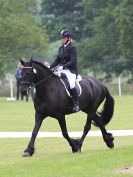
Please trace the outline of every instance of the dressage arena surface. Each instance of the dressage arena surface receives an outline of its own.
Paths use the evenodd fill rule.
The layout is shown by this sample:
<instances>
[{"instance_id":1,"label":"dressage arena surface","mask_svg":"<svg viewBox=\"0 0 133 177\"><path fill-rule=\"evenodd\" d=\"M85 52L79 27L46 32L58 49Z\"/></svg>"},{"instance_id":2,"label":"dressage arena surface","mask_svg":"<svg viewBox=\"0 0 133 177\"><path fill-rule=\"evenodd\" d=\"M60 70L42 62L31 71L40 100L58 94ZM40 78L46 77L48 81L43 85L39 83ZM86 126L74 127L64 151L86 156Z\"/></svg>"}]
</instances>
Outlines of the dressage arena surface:
<instances>
[{"instance_id":1,"label":"dressage arena surface","mask_svg":"<svg viewBox=\"0 0 133 177\"><path fill-rule=\"evenodd\" d=\"M27 138L31 137L32 132L0 132L0 138ZM133 136L133 130L109 130L107 131L113 134L113 136ZM63 137L61 132L39 132L37 137L41 138L42 137ZM87 135L87 136L94 137L98 137L102 136L101 131L90 131ZM83 132L82 131L78 131L76 132L69 132L69 136L72 137L81 137Z\"/></svg>"}]
</instances>

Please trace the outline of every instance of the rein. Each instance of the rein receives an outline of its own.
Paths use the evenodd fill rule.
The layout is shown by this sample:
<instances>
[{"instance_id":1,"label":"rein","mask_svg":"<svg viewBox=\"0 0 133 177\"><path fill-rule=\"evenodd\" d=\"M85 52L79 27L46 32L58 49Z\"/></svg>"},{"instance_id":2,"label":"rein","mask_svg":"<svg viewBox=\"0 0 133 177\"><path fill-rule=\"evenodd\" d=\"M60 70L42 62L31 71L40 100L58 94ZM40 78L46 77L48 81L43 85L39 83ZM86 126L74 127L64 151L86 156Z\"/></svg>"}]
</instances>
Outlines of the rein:
<instances>
[{"instance_id":1,"label":"rein","mask_svg":"<svg viewBox=\"0 0 133 177\"><path fill-rule=\"evenodd\" d=\"M36 86L42 83L47 80L54 75L53 73L51 74L47 77L44 79L40 81L35 84L33 84L35 85L30 87L32 87Z\"/></svg>"}]
</instances>

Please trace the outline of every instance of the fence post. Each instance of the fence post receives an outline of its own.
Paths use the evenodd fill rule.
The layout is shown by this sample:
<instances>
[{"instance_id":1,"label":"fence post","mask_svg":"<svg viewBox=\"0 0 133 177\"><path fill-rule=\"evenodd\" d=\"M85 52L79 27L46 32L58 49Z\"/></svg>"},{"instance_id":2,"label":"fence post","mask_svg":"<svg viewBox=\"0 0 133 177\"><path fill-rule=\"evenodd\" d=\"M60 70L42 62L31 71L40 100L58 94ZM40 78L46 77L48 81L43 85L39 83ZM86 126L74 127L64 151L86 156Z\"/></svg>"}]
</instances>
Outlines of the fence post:
<instances>
[{"instance_id":1,"label":"fence post","mask_svg":"<svg viewBox=\"0 0 133 177\"><path fill-rule=\"evenodd\" d=\"M11 74L9 78L10 92L10 97L6 99L9 101L14 101L15 99L13 96L13 81L12 76Z\"/></svg>"},{"instance_id":2,"label":"fence post","mask_svg":"<svg viewBox=\"0 0 133 177\"><path fill-rule=\"evenodd\" d=\"M119 94L119 96L123 95L121 93L121 78L119 76L118 80L118 84Z\"/></svg>"}]
</instances>

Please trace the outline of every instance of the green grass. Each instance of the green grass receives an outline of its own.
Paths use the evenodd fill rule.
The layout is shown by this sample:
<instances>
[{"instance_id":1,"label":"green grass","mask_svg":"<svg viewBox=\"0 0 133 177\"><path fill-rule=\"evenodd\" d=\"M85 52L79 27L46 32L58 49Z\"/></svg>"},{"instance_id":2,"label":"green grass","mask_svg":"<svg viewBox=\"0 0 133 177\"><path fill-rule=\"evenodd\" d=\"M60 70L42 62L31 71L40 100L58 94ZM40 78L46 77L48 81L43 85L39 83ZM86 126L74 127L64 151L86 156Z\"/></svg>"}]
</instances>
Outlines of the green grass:
<instances>
[{"instance_id":1,"label":"green grass","mask_svg":"<svg viewBox=\"0 0 133 177\"><path fill-rule=\"evenodd\" d=\"M133 137L116 137L115 142L115 147L113 150L109 150L104 144L102 138L86 138L85 143L83 147L83 152L78 154L72 154L68 145L66 141L62 138L43 138L37 139L36 144L37 148L34 156L30 158L25 158L21 157L22 151L27 143L29 139L6 139L0 140L1 147L0 156L0 177L117 177L122 176L116 171L120 168L129 166L133 166L133 152L132 154ZM129 177L133 176L133 174L126 174L121 177Z\"/></svg>"},{"instance_id":2,"label":"green grass","mask_svg":"<svg viewBox=\"0 0 133 177\"><path fill-rule=\"evenodd\" d=\"M128 136L126 137L115 137L115 148L111 150L107 148L101 137L87 137L84 144L82 149L82 153L72 154L69 146L65 139L61 138L38 138L36 141L36 152L33 157L29 158L22 158L21 154L26 147L29 141L29 138L15 139L0 139L0 177L133 177L133 174L122 174L118 172L118 169L129 166L133 166L133 136ZM34 108L32 102L27 102L29 103L19 101L9 102L6 101L5 98L0 98L0 131L32 131L34 123ZM107 129L133 129L133 113L132 109L133 101L133 96L125 96L121 97L115 97L115 112L113 117L110 123L107 127ZM67 117L68 130L73 131L82 130L86 119L86 115L81 112L81 113L74 114ZM56 120L49 118L44 121L42 126L41 131L60 131L59 125ZM92 131L96 128L92 127Z\"/></svg>"},{"instance_id":3,"label":"green grass","mask_svg":"<svg viewBox=\"0 0 133 177\"><path fill-rule=\"evenodd\" d=\"M5 98L0 98L0 131L32 131L34 123L34 107L32 102L27 102L29 103L19 101L9 102L10 101L7 102ZM115 97L115 108L114 115L111 121L107 127L107 129L132 129L133 127L133 113L132 109L133 101L133 96L123 96L121 97ZM82 131L86 120L86 114L85 114L81 112L67 116L66 117L69 132L70 131ZM56 119L46 118L44 121L40 131L60 131L60 128ZM97 129L92 126L92 130Z\"/></svg>"}]
</instances>

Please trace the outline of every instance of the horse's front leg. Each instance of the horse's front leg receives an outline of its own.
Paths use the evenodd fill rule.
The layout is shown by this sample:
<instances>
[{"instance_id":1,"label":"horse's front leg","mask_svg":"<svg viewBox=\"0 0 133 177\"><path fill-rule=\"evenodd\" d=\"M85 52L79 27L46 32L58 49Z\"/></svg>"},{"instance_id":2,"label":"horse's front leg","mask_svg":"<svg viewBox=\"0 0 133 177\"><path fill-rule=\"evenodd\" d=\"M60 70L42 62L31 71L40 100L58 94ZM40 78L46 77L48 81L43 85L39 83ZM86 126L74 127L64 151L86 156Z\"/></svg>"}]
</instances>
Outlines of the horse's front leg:
<instances>
[{"instance_id":1,"label":"horse's front leg","mask_svg":"<svg viewBox=\"0 0 133 177\"><path fill-rule=\"evenodd\" d=\"M81 147L80 148L82 147L83 143L84 140L86 136L91 128L91 124L94 114L90 112L90 113L87 114L87 118L86 123L84 127L84 129L82 137L80 139L80 143Z\"/></svg>"},{"instance_id":2,"label":"horse's front leg","mask_svg":"<svg viewBox=\"0 0 133 177\"><path fill-rule=\"evenodd\" d=\"M35 150L34 147L35 140L38 133L38 132L43 120L43 116L37 113L35 115L35 124L32 134L30 141L27 148L25 150L23 154L23 158L24 157L32 156L33 155Z\"/></svg>"},{"instance_id":3,"label":"horse's front leg","mask_svg":"<svg viewBox=\"0 0 133 177\"><path fill-rule=\"evenodd\" d=\"M72 149L72 151L73 153L81 151L80 150L79 140L75 139L72 139L69 137L67 129L66 124L65 116L60 116L60 118L58 118L58 121L61 128L63 137L67 140Z\"/></svg>"}]
</instances>

